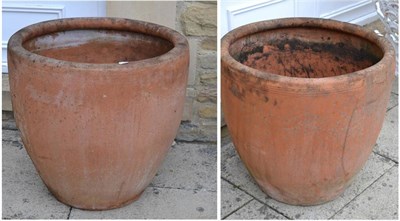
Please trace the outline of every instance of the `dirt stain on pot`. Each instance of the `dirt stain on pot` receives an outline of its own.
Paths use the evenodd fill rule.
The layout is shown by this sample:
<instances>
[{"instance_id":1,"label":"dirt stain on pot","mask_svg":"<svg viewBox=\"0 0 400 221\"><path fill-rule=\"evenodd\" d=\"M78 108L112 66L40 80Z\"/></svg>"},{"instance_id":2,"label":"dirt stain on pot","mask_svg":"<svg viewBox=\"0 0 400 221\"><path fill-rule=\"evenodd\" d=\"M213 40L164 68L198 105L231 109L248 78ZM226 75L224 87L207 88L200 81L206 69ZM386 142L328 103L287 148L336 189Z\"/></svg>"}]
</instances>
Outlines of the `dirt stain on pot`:
<instances>
[{"instance_id":1,"label":"dirt stain on pot","mask_svg":"<svg viewBox=\"0 0 400 221\"><path fill-rule=\"evenodd\" d=\"M233 95L241 100L243 100L245 96L245 90L241 89L237 84L232 84L229 89L230 89L230 90L233 94Z\"/></svg>"}]
</instances>

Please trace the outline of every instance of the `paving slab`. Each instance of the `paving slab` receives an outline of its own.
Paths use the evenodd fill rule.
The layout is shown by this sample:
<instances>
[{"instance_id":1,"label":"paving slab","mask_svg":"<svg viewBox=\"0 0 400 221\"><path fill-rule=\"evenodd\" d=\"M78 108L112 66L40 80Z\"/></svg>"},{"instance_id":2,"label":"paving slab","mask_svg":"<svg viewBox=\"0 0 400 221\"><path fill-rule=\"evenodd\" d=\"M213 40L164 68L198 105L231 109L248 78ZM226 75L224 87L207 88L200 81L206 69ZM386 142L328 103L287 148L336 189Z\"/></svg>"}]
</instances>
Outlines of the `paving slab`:
<instances>
[{"instance_id":1,"label":"paving slab","mask_svg":"<svg viewBox=\"0 0 400 221\"><path fill-rule=\"evenodd\" d=\"M2 219L67 219L70 209L70 207L58 202L51 194L44 185L36 171L32 162L28 156L26 150L24 149L20 140L18 131L3 130L2 153Z\"/></svg>"},{"instance_id":2,"label":"paving slab","mask_svg":"<svg viewBox=\"0 0 400 221\"><path fill-rule=\"evenodd\" d=\"M396 76L393 83L392 88L392 93L397 94L398 96L399 92L398 94L399 90L398 88L399 84L399 78L400 77Z\"/></svg>"},{"instance_id":3,"label":"paving slab","mask_svg":"<svg viewBox=\"0 0 400 221\"><path fill-rule=\"evenodd\" d=\"M229 183L222 179L221 180L221 218L225 217L234 211L246 204L253 199L252 197Z\"/></svg>"},{"instance_id":4,"label":"paving slab","mask_svg":"<svg viewBox=\"0 0 400 221\"><path fill-rule=\"evenodd\" d=\"M374 152L398 162L398 150L399 146L398 139L398 106L396 106L386 113L385 120L379 136L377 140L377 144L375 145Z\"/></svg>"},{"instance_id":5,"label":"paving slab","mask_svg":"<svg viewBox=\"0 0 400 221\"><path fill-rule=\"evenodd\" d=\"M238 156L237 152L236 151L234 146L230 137L228 137L229 141L224 145L221 146L221 162L222 166L226 165L226 161L227 161L232 158ZM221 168L221 175L223 172L227 172L225 170Z\"/></svg>"},{"instance_id":6,"label":"paving slab","mask_svg":"<svg viewBox=\"0 0 400 221\"><path fill-rule=\"evenodd\" d=\"M287 219L287 218L278 213L266 205L261 203L256 200L252 200L251 202L247 204L231 215L226 218L227 219L247 219L245 220L251 219L255 219L259 220L263 219L272 220L280 220Z\"/></svg>"},{"instance_id":7,"label":"paving slab","mask_svg":"<svg viewBox=\"0 0 400 221\"><path fill-rule=\"evenodd\" d=\"M364 193L360 195L342 209L338 214L333 217L333 219L344 219L350 217L353 219L380 219L378 220L387 219L393 219L398 220L398 165L395 165L380 178L367 189Z\"/></svg>"},{"instance_id":8,"label":"paving slab","mask_svg":"<svg viewBox=\"0 0 400 221\"><path fill-rule=\"evenodd\" d=\"M267 195L265 195L255 182L252 176L248 172L238 155L232 143L223 146L221 152L221 176L225 179L232 183L237 187L244 191L251 196L256 197L260 200L264 202L269 198Z\"/></svg>"},{"instance_id":9,"label":"paving slab","mask_svg":"<svg viewBox=\"0 0 400 221\"><path fill-rule=\"evenodd\" d=\"M346 190L343 194L333 201L322 205L306 207L286 205L270 198L259 189L239 158L237 154L227 159L220 159L224 164L222 167L221 175L230 182L237 186L242 190L280 212L286 216L293 219L327 219L332 216L363 191L390 168L396 163L386 158L373 153L372 154L364 167L354 179L353 183ZM233 143L224 147L222 152L225 152L225 156L230 156L227 153L234 151Z\"/></svg>"},{"instance_id":10,"label":"paving slab","mask_svg":"<svg viewBox=\"0 0 400 221\"><path fill-rule=\"evenodd\" d=\"M4 129L4 125L12 129L12 123L7 124L3 124L3 218L28 218L45 219L49 218L60 219L73 218L77 219L90 218L106 218L110 219L119 218L164 218L175 219L179 218L194 219L217 219L217 168L216 160L217 156L216 145L211 144L179 143L172 147L151 185L147 188L139 200L123 208L106 211L87 211L76 209L70 211L70 207L58 202L49 192L39 177L23 146L17 130Z\"/></svg>"},{"instance_id":11,"label":"paving slab","mask_svg":"<svg viewBox=\"0 0 400 221\"><path fill-rule=\"evenodd\" d=\"M18 146L19 149L23 148L22 140L21 140L20 136L20 132L17 130L4 130L3 128L2 133L2 139L3 143L7 144L11 142L14 146Z\"/></svg>"},{"instance_id":12,"label":"paving slab","mask_svg":"<svg viewBox=\"0 0 400 221\"><path fill-rule=\"evenodd\" d=\"M8 119L4 120L4 116L5 117L3 113L2 129L5 130L17 130L17 128L14 120L12 119ZM7 117L9 117L8 115Z\"/></svg>"},{"instance_id":13,"label":"paving slab","mask_svg":"<svg viewBox=\"0 0 400 221\"><path fill-rule=\"evenodd\" d=\"M125 207L117 209L105 211L87 211L76 209L72 209L70 219L187 219L192 218L199 219L217 219L217 206L216 193L205 191L197 191L177 189L172 189L148 187L138 201L132 203Z\"/></svg>"},{"instance_id":14,"label":"paving slab","mask_svg":"<svg viewBox=\"0 0 400 221\"><path fill-rule=\"evenodd\" d=\"M387 107L387 111L392 109L394 107L398 106L398 96L399 95L392 93L391 92L390 97L389 103Z\"/></svg>"},{"instance_id":15,"label":"paving slab","mask_svg":"<svg viewBox=\"0 0 400 221\"><path fill-rule=\"evenodd\" d=\"M225 125L221 127L221 134L220 132L221 138L221 147L226 145L227 144L231 142L231 140L229 132L227 127L226 124Z\"/></svg>"},{"instance_id":16,"label":"paving slab","mask_svg":"<svg viewBox=\"0 0 400 221\"><path fill-rule=\"evenodd\" d=\"M179 143L176 145L172 146L165 160L151 184L151 186L195 190L204 190L217 192L217 148L216 144L207 144L185 143Z\"/></svg>"}]
</instances>

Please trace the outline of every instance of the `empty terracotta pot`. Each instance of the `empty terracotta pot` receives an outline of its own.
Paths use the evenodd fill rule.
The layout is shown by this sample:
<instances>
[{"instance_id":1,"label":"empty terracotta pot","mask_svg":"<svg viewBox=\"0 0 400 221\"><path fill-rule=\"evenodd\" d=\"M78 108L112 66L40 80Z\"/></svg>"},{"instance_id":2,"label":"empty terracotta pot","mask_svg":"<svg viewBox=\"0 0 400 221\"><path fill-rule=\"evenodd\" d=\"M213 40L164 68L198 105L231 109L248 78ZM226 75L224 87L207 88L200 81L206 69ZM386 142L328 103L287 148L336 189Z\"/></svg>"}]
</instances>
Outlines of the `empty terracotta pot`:
<instances>
[{"instance_id":1,"label":"empty terracotta pot","mask_svg":"<svg viewBox=\"0 0 400 221\"><path fill-rule=\"evenodd\" d=\"M120 207L138 198L154 177L176 135L182 114L187 81L189 58L188 43L182 35L175 31L159 25L134 20L111 18L75 18L49 21L31 25L19 31L12 36L8 44L8 59L13 110L26 149L44 183L57 199L74 207L92 210L99 210Z\"/></svg>"},{"instance_id":2,"label":"empty terracotta pot","mask_svg":"<svg viewBox=\"0 0 400 221\"><path fill-rule=\"evenodd\" d=\"M312 205L319 204L332 200L343 192L357 172L362 168L371 152L381 129L394 75L395 65L395 53L390 44L383 38L358 26L332 20L301 18L291 18L259 22L243 26L228 33L222 40L221 58L222 74L222 105L227 125L240 158L263 191L276 200L293 205Z\"/></svg>"}]
</instances>

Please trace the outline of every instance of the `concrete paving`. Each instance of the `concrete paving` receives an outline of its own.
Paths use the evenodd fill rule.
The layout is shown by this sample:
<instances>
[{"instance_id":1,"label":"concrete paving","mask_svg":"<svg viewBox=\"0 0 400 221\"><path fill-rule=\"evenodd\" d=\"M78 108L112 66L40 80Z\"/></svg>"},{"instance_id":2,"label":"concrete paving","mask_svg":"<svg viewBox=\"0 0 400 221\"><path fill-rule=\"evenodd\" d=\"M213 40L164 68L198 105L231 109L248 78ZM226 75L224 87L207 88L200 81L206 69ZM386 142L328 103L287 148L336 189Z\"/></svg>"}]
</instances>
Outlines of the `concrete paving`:
<instances>
[{"instance_id":1,"label":"concrete paving","mask_svg":"<svg viewBox=\"0 0 400 221\"><path fill-rule=\"evenodd\" d=\"M246 204L253 200L253 198L249 195L242 191L238 188L232 185L226 181L225 180L221 180L221 197L224 202L222 203L221 210L221 216L224 217L229 214L233 212L237 208L242 205Z\"/></svg>"},{"instance_id":2,"label":"concrete paving","mask_svg":"<svg viewBox=\"0 0 400 221\"><path fill-rule=\"evenodd\" d=\"M2 145L3 162L2 219L155 219L159 218L178 219L217 219L217 148L215 144L203 143L183 143L179 142L171 148L163 164L151 184L137 201L122 208L105 211L88 211L72 208L57 201L47 189L38 175L21 141L13 120L3 120L3 136Z\"/></svg>"},{"instance_id":3,"label":"concrete paving","mask_svg":"<svg viewBox=\"0 0 400 221\"><path fill-rule=\"evenodd\" d=\"M384 124L372 154L364 167L356 176L351 184L342 195L335 200L322 205L305 207L299 206L293 206L278 202L269 197L261 191L241 161L233 145L230 141L228 136L222 139L223 145L221 151L221 169L222 183L221 206L222 210L221 217L224 219L398 219L398 89L397 82L397 77L391 92L391 98L387 110Z\"/></svg>"},{"instance_id":4,"label":"concrete paving","mask_svg":"<svg viewBox=\"0 0 400 221\"><path fill-rule=\"evenodd\" d=\"M379 179L375 182L361 194L354 199L333 217L335 219L346 219L347 217L351 217L354 219L379 219L379 220L391 218L396 219L398 216L398 204L392 202L398 201L398 165L395 165ZM372 211L371 208L375 208Z\"/></svg>"}]
</instances>

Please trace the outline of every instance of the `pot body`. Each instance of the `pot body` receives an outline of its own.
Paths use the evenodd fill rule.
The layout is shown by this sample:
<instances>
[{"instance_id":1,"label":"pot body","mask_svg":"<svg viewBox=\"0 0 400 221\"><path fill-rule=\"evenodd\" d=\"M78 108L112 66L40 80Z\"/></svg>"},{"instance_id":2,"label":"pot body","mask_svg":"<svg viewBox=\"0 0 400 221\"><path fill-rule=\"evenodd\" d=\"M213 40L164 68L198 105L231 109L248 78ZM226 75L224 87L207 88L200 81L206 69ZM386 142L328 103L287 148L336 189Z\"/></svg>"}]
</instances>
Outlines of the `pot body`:
<instances>
[{"instance_id":1,"label":"pot body","mask_svg":"<svg viewBox=\"0 0 400 221\"><path fill-rule=\"evenodd\" d=\"M176 32L153 24L123 19L67 19L42 23L25 28L11 38L8 53L10 84L14 114L24 145L40 176L48 188L58 200L77 208L99 210L120 207L138 198L154 177L176 135L181 119L185 96L189 59L187 41ZM72 30L77 27L83 28L116 29L131 32L145 32L150 35L156 28L168 38L174 38L175 48L164 55L123 65L113 64L95 64L67 62L27 53L20 48L20 41L45 32ZM99 54L107 58L108 54Z\"/></svg>"},{"instance_id":2,"label":"pot body","mask_svg":"<svg viewBox=\"0 0 400 221\"><path fill-rule=\"evenodd\" d=\"M226 122L236 149L241 159L261 189L271 197L279 201L296 205L316 205L332 200L343 192L357 172L363 167L374 146L383 122L394 76L395 63L393 50L385 48L384 58L374 67L343 75L324 78L295 78L259 71L241 64L232 57L230 47L236 41L260 32L286 28L303 26L328 29L362 35L364 30L338 22L324 20L302 19L284 19L271 22L260 22L241 27L224 37L222 41L222 54L221 59L222 77L221 81L222 103ZM377 42L382 40L374 38ZM385 50L391 50L388 54Z\"/></svg>"}]
</instances>

